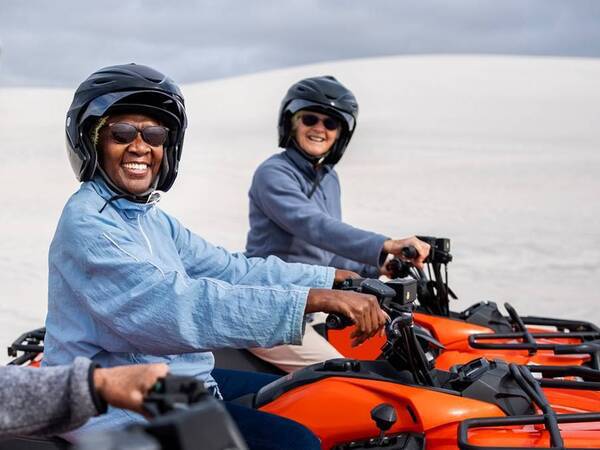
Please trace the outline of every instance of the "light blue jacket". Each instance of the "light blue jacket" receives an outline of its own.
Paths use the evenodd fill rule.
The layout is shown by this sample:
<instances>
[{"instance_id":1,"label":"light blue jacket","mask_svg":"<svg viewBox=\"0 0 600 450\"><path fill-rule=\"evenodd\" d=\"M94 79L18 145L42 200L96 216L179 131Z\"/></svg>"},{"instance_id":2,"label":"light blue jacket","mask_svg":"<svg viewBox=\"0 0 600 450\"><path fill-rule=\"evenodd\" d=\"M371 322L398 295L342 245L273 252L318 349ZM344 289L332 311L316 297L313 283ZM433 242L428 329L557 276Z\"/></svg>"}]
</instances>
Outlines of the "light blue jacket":
<instances>
[{"instance_id":1,"label":"light blue jacket","mask_svg":"<svg viewBox=\"0 0 600 450\"><path fill-rule=\"evenodd\" d=\"M250 229L247 236L246 255L251 257L275 255L286 261L320 265L352 270L368 277L379 277L379 267L383 262L382 246L387 236L357 228L343 222L341 212L341 194L338 176L332 165L321 166L319 171L294 148L288 148L283 152L273 155L261 164L255 172L249 194L249 215ZM321 180L315 190L315 183L317 175Z\"/></svg>"},{"instance_id":2,"label":"light blue jacket","mask_svg":"<svg viewBox=\"0 0 600 450\"><path fill-rule=\"evenodd\" d=\"M215 361L209 349L227 347L241 348L301 343L304 311L309 287L332 287L335 269L308 265L285 263L278 258L247 258L212 245L183 227L177 220L160 210L156 204L140 204L121 199L106 203L114 194L101 178L86 183L67 201L49 251L49 296L44 364L49 365L68 364L77 356L85 356L104 366L138 363L167 362L172 373L198 376L210 387L216 384L210 375Z\"/></svg>"}]
</instances>

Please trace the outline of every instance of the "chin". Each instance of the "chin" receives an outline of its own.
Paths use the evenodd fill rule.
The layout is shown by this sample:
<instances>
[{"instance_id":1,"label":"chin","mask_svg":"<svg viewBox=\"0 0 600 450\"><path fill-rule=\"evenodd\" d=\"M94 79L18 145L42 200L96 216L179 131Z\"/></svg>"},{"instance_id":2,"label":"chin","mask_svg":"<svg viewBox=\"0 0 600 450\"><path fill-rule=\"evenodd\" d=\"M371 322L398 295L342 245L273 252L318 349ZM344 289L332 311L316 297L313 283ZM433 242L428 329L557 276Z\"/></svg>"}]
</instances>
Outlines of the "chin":
<instances>
[{"instance_id":1,"label":"chin","mask_svg":"<svg viewBox=\"0 0 600 450\"><path fill-rule=\"evenodd\" d=\"M326 154L328 150L320 149L316 150L310 149L308 150L304 150L310 155L316 157L320 157Z\"/></svg>"},{"instance_id":2,"label":"chin","mask_svg":"<svg viewBox=\"0 0 600 450\"><path fill-rule=\"evenodd\" d=\"M131 185L132 184L121 187L124 191L129 193L133 195L138 195L142 194L146 192L150 189L150 184L145 184L141 185L137 184Z\"/></svg>"}]
</instances>

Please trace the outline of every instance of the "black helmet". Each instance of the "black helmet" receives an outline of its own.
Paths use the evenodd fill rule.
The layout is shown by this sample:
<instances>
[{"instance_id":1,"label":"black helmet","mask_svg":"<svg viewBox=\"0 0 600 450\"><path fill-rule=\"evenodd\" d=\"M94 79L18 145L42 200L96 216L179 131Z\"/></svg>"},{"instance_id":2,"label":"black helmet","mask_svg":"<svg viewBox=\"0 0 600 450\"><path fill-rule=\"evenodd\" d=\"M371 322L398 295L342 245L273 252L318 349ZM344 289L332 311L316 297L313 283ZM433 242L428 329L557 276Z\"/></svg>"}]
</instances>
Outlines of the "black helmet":
<instances>
[{"instance_id":1,"label":"black helmet","mask_svg":"<svg viewBox=\"0 0 600 450\"><path fill-rule=\"evenodd\" d=\"M342 157L355 129L358 112L358 104L354 94L332 76L322 76L303 79L291 86L281 103L278 125L279 147L287 147L292 140L291 131L291 117L297 112L303 109L308 109L337 117L341 121L342 127L340 134L323 163L330 164L336 164Z\"/></svg>"},{"instance_id":2,"label":"black helmet","mask_svg":"<svg viewBox=\"0 0 600 450\"><path fill-rule=\"evenodd\" d=\"M66 117L66 142L69 159L76 176L80 181L89 181L98 169L98 161L97 152L90 138L90 132L100 118L111 112L140 112L156 118L169 128L169 135L165 145L162 165L155 188L166 192L172 185L177 175L187 121L183 97L179 88L170 78L148 66L131 64L106 67L95 72L82 82L75 92L73 100ZM126 194L122 192L100 171L108 183L119 193ZM130 196L137 201L145 201L146 197L142 196Z\"/></svg>"}]
</instances>

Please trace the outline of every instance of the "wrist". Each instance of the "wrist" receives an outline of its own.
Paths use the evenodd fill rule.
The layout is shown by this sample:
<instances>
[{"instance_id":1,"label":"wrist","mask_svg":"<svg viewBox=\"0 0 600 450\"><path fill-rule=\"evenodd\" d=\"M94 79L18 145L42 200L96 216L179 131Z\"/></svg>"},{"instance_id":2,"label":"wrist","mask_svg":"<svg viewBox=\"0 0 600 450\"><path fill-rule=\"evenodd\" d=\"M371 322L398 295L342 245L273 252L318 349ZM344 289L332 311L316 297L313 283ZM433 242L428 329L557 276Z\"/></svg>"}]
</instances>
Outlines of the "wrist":
<instances>
[{"instance_id":1,"label":"wrist","mask_svg":"<svg viewBox=\"0 0 600 450\"><path fill-rule=\"evenodd\" d=\"M88 379L91 397L99 415L105 413L109 406L103 396L103 392L106 383L105 370L107 369L102 369L97 363L91 363Z\"/></svg>"},{"instance_id":2,"label":"wrist","mask_svg":"<svg viewBox=\"0 0 600 450\"><path fill-rule=\"evenodd\" d=\"M311 288L308 292L307 302L306 303L305 314L313 313L318 312L324 311L324 304L323 306L324 300L323 291L330 291L328 290L315 288Z\"/></svg>"},{"instance_id":3,"label":"wrist","mask_svg":"<svg viewBox=\"0 0 600 450\"><path fill-rule=\"evenodd\" d=\"M384 241L382 248L381 253L386 253L384 254L392 253L392 248L393 240L391 239L386 239L388 240Z\"/></svg>"}]
</instances>

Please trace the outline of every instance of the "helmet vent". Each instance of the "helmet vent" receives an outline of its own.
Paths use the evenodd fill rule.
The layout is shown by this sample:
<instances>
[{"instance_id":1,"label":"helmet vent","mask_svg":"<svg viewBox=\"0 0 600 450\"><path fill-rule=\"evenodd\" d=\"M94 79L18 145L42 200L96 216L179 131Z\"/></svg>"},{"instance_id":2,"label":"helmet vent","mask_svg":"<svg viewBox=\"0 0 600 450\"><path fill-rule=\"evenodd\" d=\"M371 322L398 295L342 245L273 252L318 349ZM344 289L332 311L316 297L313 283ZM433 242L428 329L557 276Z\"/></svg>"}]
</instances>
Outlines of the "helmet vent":
<instances>
[{"instance_id":1,"label":"helmet vent","mask_svg":"<svg viewBox=\"0 0 600 450\"><path fill-rule=\"evenodd\" d=\"M113 80L109 78L101 78L93 81L93 83L95 86L99 86L107 84L112 82Z\"/></svg>"}]
</instances>

